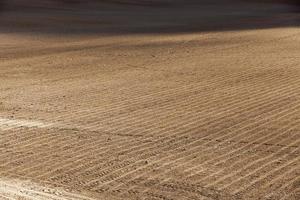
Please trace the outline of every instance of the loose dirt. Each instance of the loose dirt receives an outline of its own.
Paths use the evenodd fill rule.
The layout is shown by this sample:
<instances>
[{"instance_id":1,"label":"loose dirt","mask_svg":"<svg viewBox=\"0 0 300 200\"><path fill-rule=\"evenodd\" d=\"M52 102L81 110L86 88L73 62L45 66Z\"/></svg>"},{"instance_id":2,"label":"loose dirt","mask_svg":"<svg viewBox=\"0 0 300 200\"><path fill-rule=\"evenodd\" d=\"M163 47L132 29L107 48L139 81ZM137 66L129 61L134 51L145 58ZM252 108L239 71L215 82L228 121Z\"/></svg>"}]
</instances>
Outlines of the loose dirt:
<instances>
[{"instance_id":1,"label":"loose dirt","mask_svg":"<svg viewBox=\"0 0 300 200\"><path fill-rule=\"evenodd\" d=\"M211 26L205 27L207 21L175 21L153 21L142 29L142 20L149 21L152 11L144 14L142 19L115 27L114 23L126 12L129 20L131 11L139 8L129 6L115 9L113 4L105 6L116 11L111 17L112 10L103 11L95 20L112 18L110 22L106 21L108 29L103 28L101 23L97 25L78 21L76 27L80 25L81 32L56 31L55 20L48 15L45 27L35 24L33 29L15 24L13 28L1 27L0 42L0 199L109 199L181 199L265 199L296 200L300 198L300 56L300 31L297 25L298 14L289 12L279 5L269 7L265 4L251 5L259 10L250 15L243 11L233 14L240 17L228 30L218 29L218 25L232 18L232 10L226 10L212 18L207 9L213 5L203 7L199 15L208 17ZM21 11L8 11L0 23L6 24L15 20L8 17ZM159 27L166 25L170 28L159 33ZM244 22L254 25L249 27L237 25ZM28 12L24 20L34 20ZM155 7L139 9L167 9ZM180 29L192 25L193 29ZM260 12L261 8L270 12ZM172 8L173 15L178 12ZM157 30L146 31L152 27ZM193 10L195 6L185 8ZM271 18L273 25L269 26Z\"/></svg>"}]
</instances>

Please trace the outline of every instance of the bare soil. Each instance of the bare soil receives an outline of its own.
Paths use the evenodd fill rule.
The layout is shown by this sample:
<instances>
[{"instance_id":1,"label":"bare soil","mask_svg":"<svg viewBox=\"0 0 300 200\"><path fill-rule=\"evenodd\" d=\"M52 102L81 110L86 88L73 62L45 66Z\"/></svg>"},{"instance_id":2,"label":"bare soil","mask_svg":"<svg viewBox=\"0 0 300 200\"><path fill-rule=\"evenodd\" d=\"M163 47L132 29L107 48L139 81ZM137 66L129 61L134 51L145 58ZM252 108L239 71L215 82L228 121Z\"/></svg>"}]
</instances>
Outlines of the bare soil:
<instances>
[{"instance_id":1,"label":"bare soil","mask_svg":"<svg viewBox=\"0 0 300 200\"><path fill-rule=\"evenodd\" d=\"M253 3L241 3L226 7L215 4L198 4L169 7L144 7L104 3L96 4L93 12L76 8L71 10L57 9L27 8L23 10L11 9L3 13L0 23L0 199L100 199L146 199L181 200L185 199L204 200L264 199L273 200L300 200L300 43L299 14L292 12L284 5Z\"/></svg>"}]
</instances>

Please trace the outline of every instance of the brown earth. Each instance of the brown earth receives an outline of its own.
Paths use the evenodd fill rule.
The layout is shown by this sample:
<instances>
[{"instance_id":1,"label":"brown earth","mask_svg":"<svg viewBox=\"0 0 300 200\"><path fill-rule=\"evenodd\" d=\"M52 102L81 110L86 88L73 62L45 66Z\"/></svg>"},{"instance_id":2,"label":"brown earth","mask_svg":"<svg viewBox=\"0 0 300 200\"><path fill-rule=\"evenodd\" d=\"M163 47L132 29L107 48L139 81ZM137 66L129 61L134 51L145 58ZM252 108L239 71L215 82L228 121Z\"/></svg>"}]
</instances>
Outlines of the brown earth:
<instances>
[{"instance_id":1,"label":"brown earth","mask_svg":"<svg viewBox=\"0 0 300 200\"><path fill-rule=\"evenodd\" d=\"M299 15L288 11L284 5L248 4L241 3L226 7L215 4L198 4L182 7L158 7L154 8L104 4L94 5L97 11L79 10L33 10L38 8L19 10L11 9L2 14L0 24L0 199L100 199L153 199L174 200L193 199L230 200L239 199L298 200L300 196L300 36Z\"/></svg>"}]
</instances>

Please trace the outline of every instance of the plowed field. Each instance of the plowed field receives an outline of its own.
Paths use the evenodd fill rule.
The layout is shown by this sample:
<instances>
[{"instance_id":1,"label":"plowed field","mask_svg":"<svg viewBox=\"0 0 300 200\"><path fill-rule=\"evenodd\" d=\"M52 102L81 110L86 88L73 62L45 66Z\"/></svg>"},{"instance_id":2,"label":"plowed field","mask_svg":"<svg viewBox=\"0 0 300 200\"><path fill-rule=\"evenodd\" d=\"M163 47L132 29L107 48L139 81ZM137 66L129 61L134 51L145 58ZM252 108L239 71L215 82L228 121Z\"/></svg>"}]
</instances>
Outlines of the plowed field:
<instances>
[{"instance_id":1,"label":"plowed field","mask_svg":"<svg viewBox=\"0 0 300 200\"><path fill-rule=\"evenodd\" d=\"M113 36L89 34L67 36L55 35L4 32L0 35L0 199L109 199L162 199L166 200L201 199L227 200L241 199L296 200L300 198L300 28L292 26L280 26L266 29L260 29L153 34L117 34ZM293 19L294 14L282 15L282 23Z\"/></svg>"}]
</instances>

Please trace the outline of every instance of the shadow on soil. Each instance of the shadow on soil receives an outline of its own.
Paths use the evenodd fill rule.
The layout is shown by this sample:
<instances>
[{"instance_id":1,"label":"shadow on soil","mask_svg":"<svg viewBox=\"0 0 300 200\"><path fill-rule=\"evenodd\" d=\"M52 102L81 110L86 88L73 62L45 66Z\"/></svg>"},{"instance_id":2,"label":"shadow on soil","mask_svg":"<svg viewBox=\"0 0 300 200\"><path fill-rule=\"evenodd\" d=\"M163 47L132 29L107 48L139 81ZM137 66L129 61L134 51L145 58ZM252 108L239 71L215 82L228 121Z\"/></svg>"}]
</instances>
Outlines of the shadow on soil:
<instances>
[{"instance_id":1,"label":"shadow on soil","mask_svg":"<svg viewBox=\"0 0 300 200\"><path fill-rule=\"evenodd\" d=\"M55 0L49 0L39 1L31 0L25 1L17 0L5 2L2 0L0 5L1 9L0 20L0 32L18 32L48 34L121 34L148 34L201 32L208 31L221 31L251 29L257 29L279 27L299 27L300 23L299 16L299 8L296 4L272 3L264 3L251 1L221 0L159 0L109 0L98 2L88 0L83 3L79 0L67 0L63 1Z\"/></svg>"}]
</instances>

